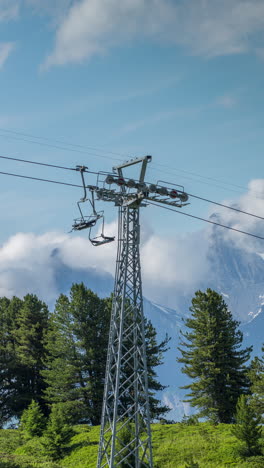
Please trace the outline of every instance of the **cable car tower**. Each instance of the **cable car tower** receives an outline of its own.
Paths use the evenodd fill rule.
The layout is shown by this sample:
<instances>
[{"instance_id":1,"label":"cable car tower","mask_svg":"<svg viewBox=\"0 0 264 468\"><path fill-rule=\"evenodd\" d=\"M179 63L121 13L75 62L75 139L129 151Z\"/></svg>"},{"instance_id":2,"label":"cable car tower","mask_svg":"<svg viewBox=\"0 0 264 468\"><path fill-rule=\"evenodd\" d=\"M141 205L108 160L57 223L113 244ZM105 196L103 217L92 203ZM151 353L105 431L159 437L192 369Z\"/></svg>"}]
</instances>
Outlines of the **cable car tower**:
<instances>
[{"instance_id":1,"label":"cable car tower","mask_svg":"<svg viewBox=\"0 0 264 468\"><path fill-rule=\"evenodd\" d=\"M183 187L170 184L167 188L161 180L154 184L146 184L145 179L147 164L152 161L151 155L132 160L113 168L113 173L98 173L97 186L85 186L84 178L85 166L77 166L82 178L84 189L84 197L77 203L82 217L74 221L73 230L79 230L89 228L89 238L94 246L97 246L114 241L114 237L106 236L104 232L104 217L103 212L97 213L95 207L95 194L98 200L114 203L118 208L118 241L114 292L109 337L99 448L97 468L115 468L119 467L136 468L153 468L151 438L147 361L146 354L141 273L140 262L140 207L146 207L148 200L178 207L182 207L188 199ZM92 216L84 217L79 203L88 201L86 191L87 187L91 193ZM137 164L141 164L139 179L126 178L123 173L124 169ZM102 218L102 228L101 235L95 238L91 234L91 229ZM117 186L117 190L111 188Z\"/></svg>"}]
</instances>

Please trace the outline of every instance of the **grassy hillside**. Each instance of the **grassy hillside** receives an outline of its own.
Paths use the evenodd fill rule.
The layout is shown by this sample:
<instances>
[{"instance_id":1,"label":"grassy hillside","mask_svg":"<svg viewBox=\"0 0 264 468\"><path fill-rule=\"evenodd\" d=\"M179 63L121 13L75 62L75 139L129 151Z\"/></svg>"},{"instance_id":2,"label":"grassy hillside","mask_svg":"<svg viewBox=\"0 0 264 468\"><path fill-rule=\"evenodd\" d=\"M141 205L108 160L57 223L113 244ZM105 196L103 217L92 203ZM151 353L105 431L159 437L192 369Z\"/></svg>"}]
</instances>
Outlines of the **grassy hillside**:
<instances>
[{"instance_id":1,"label":"grassy hillside","mask_svg":"<svg viewBox=\"0 0 264 468\"><path fill-rule=\"evenodd\" d=\"M215 427L207 423L201 423L194 425L188 425L181 423L171 425L156 424L152 425L153 437L154 468L183 468L187 467L214 468L234 467L243 468L264 468L264 456L254 457L243 459L238 454L239 443L231 433L231 426L222 424ZM96 468L99 432L99 427L75 426L75 434L70 443L64 458L56 463L49 460L45 453L41 443L41 439L37 438L25 442L18 430L0 430L0 468Z\"/></svg>"}]
</instances>

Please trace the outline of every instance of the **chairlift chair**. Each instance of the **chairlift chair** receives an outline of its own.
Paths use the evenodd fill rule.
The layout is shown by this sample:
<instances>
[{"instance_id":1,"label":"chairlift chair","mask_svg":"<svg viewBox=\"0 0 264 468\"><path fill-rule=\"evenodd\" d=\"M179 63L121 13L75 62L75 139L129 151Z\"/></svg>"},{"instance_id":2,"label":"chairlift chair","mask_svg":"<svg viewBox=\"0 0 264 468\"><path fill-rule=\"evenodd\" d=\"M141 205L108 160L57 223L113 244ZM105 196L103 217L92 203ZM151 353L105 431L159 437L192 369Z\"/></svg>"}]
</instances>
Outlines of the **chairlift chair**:
<instances>
[{"instance_id":1,"label":"chairlift chair","mask_svg":"<svg viewBox=\"0 0 264 468\"><path fill-rule=\"evenodd\" d=\"M102 220L103 218L102 225L102 230L100 235L95 237L92 237L91 235L92 227L90 228L89 235L89 239L93 246L98 246L106 244L114 241L116 237L112 236L106 236L104 233L104 217L102 214Z\"/></svg>"},{"instance_id":2,"label":"chairlift chair","mask_svg":"<svg viewBox=\"0 0 264 468\"><path fill-rule=\"evenodd\" d=\"M94 193L92 190L92 200L88 199L87 196L87 192L85 184L83 172L85 172L86 167L84 166L77 166L77 167L81 174L83 184L84 192L84 196L77 202L78 208L80 212L81 217L74 220L74 222L72 226L72 230L79 231L89 228L91 229L96 223L98 219L102 217L102 213L97 213L95 209ZM84 216L80 205L82 203L86 203L84 202L89 201L92 207L92 211L93 211L92 215L88 216Z\"/></svg>"}]
</instances>

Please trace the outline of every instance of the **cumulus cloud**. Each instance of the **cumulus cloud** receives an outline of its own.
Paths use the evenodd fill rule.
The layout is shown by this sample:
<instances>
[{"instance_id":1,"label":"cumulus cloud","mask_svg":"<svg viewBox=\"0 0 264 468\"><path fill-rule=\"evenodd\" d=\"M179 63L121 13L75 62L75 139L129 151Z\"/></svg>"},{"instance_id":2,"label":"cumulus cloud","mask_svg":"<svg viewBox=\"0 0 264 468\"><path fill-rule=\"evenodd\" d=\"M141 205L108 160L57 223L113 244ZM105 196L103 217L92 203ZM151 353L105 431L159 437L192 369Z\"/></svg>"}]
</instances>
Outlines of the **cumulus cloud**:
<instances>
[{"instance_id":1,"label":"cumulus cloud","mask_svg":"<svg viewBox=\"0 0 264 468\"><path fill-rule=\"evenodd\" d=\"M95 249L86 238L78 236L73 236L54 232L50 232L42 235L36 235L32 233L19 233L13 236L4 243L0 249L0 296L12 297L14 295L21 297L28 293L35 293L42 299L48 302L53 302L61 291L57 291L57 285L55 280L56 270L58 262L73 270L84 268L93 268L98 271L107 272L113 274L114 270L115 250L108 245L103 249ZM54 258L55 251L57 252Z\"/></svg>"},{"instance_id":2,"label":"cumulus cloud","mask_svg":"<svg viewBox=\"0 0 264 468\"><path fill-rule=\"evenodd\" d=\"M11 42L7 42L1 43L0 41L0 69L3 67L6 61L10 55L13 50L14 50L15 44Z\"/></svg>"},{"instance_id":3,"label":"cumulus cloud","mask_svg":"<svg viewBox=\"0 0 264 468\"><path fill-rule=\"evenodd\" d=\"M142 262L142 271L144 282L144 291L147 297L154 301L171 307L177 305L177 297L187 296L196 290L209 273L210 267L207 254L209 246L208 241L208 232L204 231L175 236L175 232L171 237L167 236L162 238L154 234L143 244L141 256ZM196 248L199 244L199 249Z\"/></svg>"},{"instance_id":4,"label":"cumulus cloud","mask_svg":"<svg viewBox=\"0 0 264 468\"><path fill-rule=\"evenodd\" d=\"M59 293L55 278L57 271L58 261L73 271L92 269L98 273L110 273L113 277L115 272L116 243L107 245L100 248L94 248L85 236L64 234L53 232L37 235L31 233L19 233L11 237L0 248L0 296L12 297L14 295L21 297L27 293L34 293L51 304L56 299ZM191 234L183 237L178 237L176 244L173 238L161 239L148 226L142 233L142 247L141 251L142 265L142 274L144 282L144 294L153 300L168 305L175 304L175 293L180 291L187 294L207 272L208 266L206 260L206 239L202 233ZM109 235L116 235L117 224L116 222L106 226L106 230ZM200 249L196 249L197 237L199 237ZM56 250L56 257L52 254Z\"/></svg>"},{"instance_id":5,"label":"cumulus cloud","mask_svg":"<svg viewBox=\"0 0 264 468\"><path fill-rule=\"evenodd\" d=\"M212 216L212 220L218 221L224 224L239 230L254 234L261 237L264 237L264 221L260 218L264 218L264 179L255 179L250 181L247 192L240 197L236 201L230 200L225 200L223 203L239 210L256 215L256 217L247 215L236 211L228 210L224 208L218 208L216 214L213 208L211 212ZM225 240L231 242L240 248L249 251L262 254L264 253L264 245L263 240L226 230L222 230L221 236Z\"/></svg>"},{"instance_id":6,"label":"cumulus cloud","mask_svg":"<svg viewBox=\"0 0 264 468\"><path fill-rule=\"evenodd\" d=\"M69 234L52 232L41 235L30 233L18 233L6 241L0 248L0 296L12 297L14 295L21 297L27 293L34 293L47 302L54 302L60 292L56 280L58 264L63 265L73 272L81 269L85 272L91 269L99 274L109 273L114 277L116 252L116 242L99 248L94 248L85 235ZM148 226L145 228L143 223L141 254L142 272L144 287L144 295L155 302L175 308L183 306L176 302L192 294L198 288L204 286L213 275L210 257L212 246L212 238L227 242L229 246L260 254L264 254L264 243L260 240L217 227L207 227L202 231L183 234L172 233L162 237ZM226 200L225 203L238 209L264 217L264 178L250 181L248 191L236 200ZM262 219L251 217L235 211L220 208L213 215L211 219L229 226L264 237ZM106 226L106 232L110 235L117 235L117 222L113 223Z\"/></svg>"},{"instance_id":7,"label":"cumulus cloud","mask_svg":"<svg viewBox=\"0 0 264 468\"><path fill-rule=\"evenodd\" d=\"M111 47L122 46L125 42L143 38L183 46L193 54L209 57L253 51L257 53L263 41L264 11L264 4L262 0L184 0L177 2L170 0L107 0L76 0L71 3L64 1L65 13L59 23L57 28L54 48L44 63L44 68L54 65L62 65L68 63L80 62L95 55L105 54ZM258 47L254 42L258 34Z\"/></svg>"}]
</instances>

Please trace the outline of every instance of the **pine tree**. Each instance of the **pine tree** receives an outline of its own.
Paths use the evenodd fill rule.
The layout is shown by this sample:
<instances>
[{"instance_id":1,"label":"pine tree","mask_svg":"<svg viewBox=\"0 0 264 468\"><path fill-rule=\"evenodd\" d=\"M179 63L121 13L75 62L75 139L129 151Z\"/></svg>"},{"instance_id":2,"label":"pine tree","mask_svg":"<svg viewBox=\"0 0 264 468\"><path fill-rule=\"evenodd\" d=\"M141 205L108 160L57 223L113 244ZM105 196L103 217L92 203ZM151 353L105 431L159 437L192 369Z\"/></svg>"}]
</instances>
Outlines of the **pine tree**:
<instances>
[{"instance_id":1,"label":"pine tree","mask_svg":"<svg viewBox=\"0 0 264 468\"><path fill-rule=\"evenodd\" d=\"M0 393L0 425L7 422L13 417L20 418L22 413L28 406L33 399L40 402L44 409L44 403L41 396L43 391L44 385L43 379L40 372L43 368L42 362L44 350L43 340L47 328L48 318L48 310L45 304L33 295L27 295L23 300L13 297L12 299L0 298L0 366L1 370Z\"/></svg>"},{"instance_id":2,"label":"pine tree","mask_svg":"<svg viewBox=\"0 0 264 468\"><path fill-rule=\"evenodd\" d=\"M233 319L231 314L221 296L216 292L208 288L205 293L199 291L195 293L190 310L193 315L184 322L190 331L182 333L181 350L182 357L177 360L184 364L182 371L192 379L192 383L183 387L191 391L186 395L191 404L199 409L199 415L210 419L215 422L231 423L234 417L237 401L240 395L248 392L249 383L245 364L249 359L252 348L240 349L244 335L238 329L239 323Z\"/></svg>"},{"instance_id":3,"label":"pine tree","mask_svg":"<svg viewBox=\"0 0 264 468\"><path fill-rule=\"evenodd\" d=\"M236 418L236 425L233 425L232 432L237 438L243 442L246 448L242 453L247 456L252 456L257 455L261 453L260 445L259 443L262 433L262 429L260 424L261 418L256 416L256 414L253 409L250 405L248 401L248 397L245 395L241 395L239 399L237 405Z\"/></svg>"},{"instance_id":4,"label":"pine tree","mask_svg":"<svg viewBox=\"0 0 264 468\"><path fill-rule=\"evenodd\" d=\"M0 364L1 374L0 387L0 427L10 419L16 415L19 397L18 389L19 389L18 375L20 375L19 371L21 367L16 354L15 342L13 334L16 327L16 317L20 308L22 305L22 301L14 297L12 301L6 298L0 298Z\"/></svg>"},{"instance_id":5,"label":"pine tree","mask_svg":"<svg viewBox=\"0 0 264 468\"><path fill-rule=\"evenodd\" d=\"M64 403L78 409L72 422L87 422L91 424L99 424L101 415L101 404L103 396L107 342L110 316L109 301L101 299L82 284L74 284L71 289L70 296L61 295L56 304L54 314L52 314L46 344L47 359L45 363L46 367L43 373L47 386L45 393L48 403Z\"/></svg>"},{"instance_id":6,"label":"pine tree","mask_svg":"<svg viewBox=\"0 0 264 468\"><path fill-rule=\"evenodd\" d=\"M55 310L51 315L49 329L46 341L46 369L42 372L47 386L45 396L48 403L62 403L72 410L72 423L80 423L84 422L94 425L100 424L102 407L106 363L112 298L101 299L82 284L74 284L71 289L70 296L61 295L56 303ZM161 364L163 354L166 350L169 340L167 336L161 343L157 345L156 331L150 323L146 321L147 363L150 379L150 406L153 419L158 417L169 409L161 404L153 393L164 388L158 381L156 376L155 367ZM125 395L125 405L129 405L129 395Z\"/></svg>"},{"instance_id":7,"label":"pine tree","mask_svg":"<svg viewBox=\"0 0 264 468\"><path fill-rule=\"evenodd\" d=\"M250 368L249 376L251 383L251 389L252 396L250 400L250 403L256 414L260 416L264 423L264 345L262 348L263 355L261 359L257 357L252 361Z\"/></svg>"},{"instance_id":8,"label":"pine tree","mask_svg":"<svg viewBox=\"0 0 264 468\"><path fill-rule=\"evenodd\" d=\"M36 295L29 294L24 297L22 307L19 309L16 321L17 326L13 333L17 358L21 366L18 379L20 384L19 393L19 397L23 404L20 411L29 405L33 399L39 403L44 411L47 411L43 397L43 393L45 386L41 373L43 369L43 359L45 351L44 344L44 340L48 325L48 309L45 303L39 300Z\"/></svg>"},{"instance_id":9,"label":"pine tree","mask_svg":"<svg viewBox=\"0 0 264 468\"><path fill-rule=\"evenodd\" d=\"M26 438L40 437L42 434L46 426L46 419L41 409L39 404L33 400L29 406L23 413L20 422L20 427L23 433Z\"/></svg>"},{"instance_id":10,"label":"pine tree","mask_svg":"<svg viewBox=\"0 0 264 468\"><path fill-rule=\"evenodd\" d=\"M52 407L46 430L44 434L43 442L42 442L47 454L54 460L62 458L65 452L67 446L74 434L74 431L68 423L67 418L67 414L65 414L65 407L60 404L53 404Z\"/></svg>"},{"instance_id":11,"label":"pine tree","mask_svg":"<svg viewBox=\"0 0 264 468\"><path fill-rule=\"evenodd\" d=\"M148 379L149 397L150 411L150 415L152 420L163 418L165 414L169 411L169 407L162 405L159 399L155 397L155 393L163 390L167 387L163 385L158 381L157 376L156 367L162 365L164 353L168 350L168 344L170 340L167 333L163 341L158 344L157 339L157 332L150 320L145 319L145 329L146 349L147 359Z\"/></svg>"}]
</instances>

